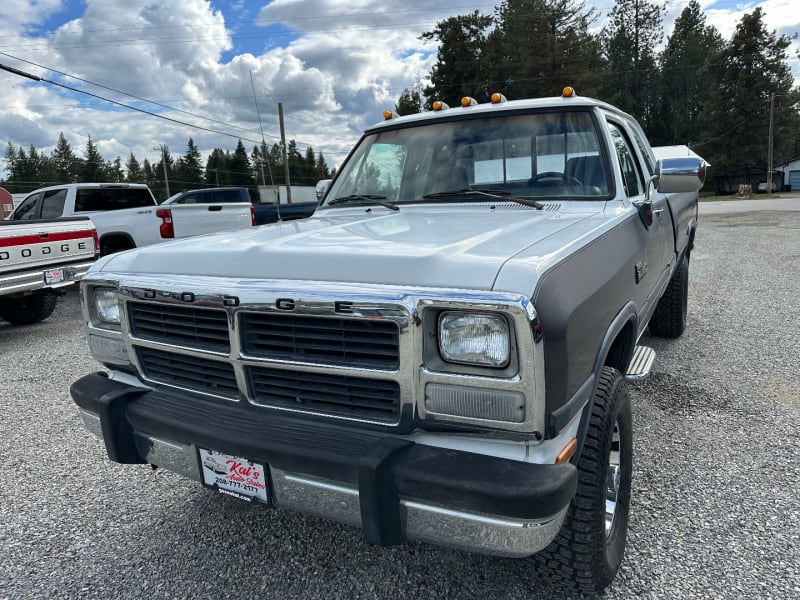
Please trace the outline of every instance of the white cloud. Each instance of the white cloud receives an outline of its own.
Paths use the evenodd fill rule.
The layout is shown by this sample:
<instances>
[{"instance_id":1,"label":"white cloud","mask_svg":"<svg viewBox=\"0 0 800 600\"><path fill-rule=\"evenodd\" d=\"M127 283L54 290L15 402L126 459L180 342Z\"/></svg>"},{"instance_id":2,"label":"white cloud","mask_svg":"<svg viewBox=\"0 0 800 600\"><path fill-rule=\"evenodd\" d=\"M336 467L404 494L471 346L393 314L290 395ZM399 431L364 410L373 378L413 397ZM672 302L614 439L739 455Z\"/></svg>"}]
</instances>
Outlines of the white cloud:
<instances>
[{"instance_id":1,"label":"white cloud","mask_svg":"<svg viewBox=\"0 0 800 600\"><path fill-rule=\"evenodd\" d=\"M12 1L8 0L0 4L0 35L16 34L28 31L43 21L49 15L59 11L64 3L63 0L50 0Z\"/></svg>"}]
</instances>

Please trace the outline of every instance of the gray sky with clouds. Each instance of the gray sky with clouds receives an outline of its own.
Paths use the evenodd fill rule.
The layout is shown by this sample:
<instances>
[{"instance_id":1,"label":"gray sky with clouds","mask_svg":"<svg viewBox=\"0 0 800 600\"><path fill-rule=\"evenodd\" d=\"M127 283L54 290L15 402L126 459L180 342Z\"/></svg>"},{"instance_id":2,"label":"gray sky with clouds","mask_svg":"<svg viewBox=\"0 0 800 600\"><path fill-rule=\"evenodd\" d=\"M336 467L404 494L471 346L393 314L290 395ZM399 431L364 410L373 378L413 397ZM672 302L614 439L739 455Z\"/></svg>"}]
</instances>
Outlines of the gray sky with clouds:
<instances>
[{"instance_id":1,"label":"gray sky with clouds","mask_svg":"<svg viewBox=\"0 0 800 600\"><path fill-rule=\"evenodd\" d=\"M279 131L276 105L283 102L287 137L324 153L330 166L341 160L364 128L380 119L383 109L392 108L403 89L424 81L435 58L435 46L421 42L418 36L446 17L478 10L492 13L494 3L465 5L462 0L411 0L395 5L357 0L277 0L267 3L254 0L153 2L138 0L5 0L0 3L0 62L59 83L229 135L223 135L170 122L123 108L43 82L38 83L1 71L0 143L51 152L61 130L77 154L81 155L90 134L106 161L134 153L139 160L158 161L158 147L165 143L174 157L184 154L189 136L204 153L213 148L233 149L239 136L249 151L261 137L253 95L254 86L267 143L276 142ZM800 31L800 15L795 0L768 0L764 2L702 1L708 20L728 39L742 15L762 5L768 26L788 35ZM58 71L177 109L173 111L60 75ZM666 34L688 0L667 1ZM590 3L599 11L598 28L613 5L613 0ZM796 77L800 77L800 66L796 58L791 62ZM0 160L0 177L4 171L4 161Z\"/></svg>"}]
</instances>

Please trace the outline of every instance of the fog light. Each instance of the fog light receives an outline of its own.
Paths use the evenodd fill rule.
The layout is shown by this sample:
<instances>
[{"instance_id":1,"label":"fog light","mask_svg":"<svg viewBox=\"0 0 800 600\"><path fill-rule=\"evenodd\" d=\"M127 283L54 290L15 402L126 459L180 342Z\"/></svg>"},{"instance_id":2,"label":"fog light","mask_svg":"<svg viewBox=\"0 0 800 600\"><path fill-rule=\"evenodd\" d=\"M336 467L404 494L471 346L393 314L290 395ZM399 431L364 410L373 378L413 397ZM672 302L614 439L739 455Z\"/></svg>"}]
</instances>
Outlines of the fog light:
<instances>
[{"instance_id":1,"label":"fog light","mask_svg":"<svg viewBox=\"0 0 800 600\"><path fill-rule=\"evenodd\" d=\"M426 386L425 407L427 412L439 414L479 419L519 423L524 421L525 415L525 398L522 393L505 391L430 383Z\"/></svg>"}]
</instances>

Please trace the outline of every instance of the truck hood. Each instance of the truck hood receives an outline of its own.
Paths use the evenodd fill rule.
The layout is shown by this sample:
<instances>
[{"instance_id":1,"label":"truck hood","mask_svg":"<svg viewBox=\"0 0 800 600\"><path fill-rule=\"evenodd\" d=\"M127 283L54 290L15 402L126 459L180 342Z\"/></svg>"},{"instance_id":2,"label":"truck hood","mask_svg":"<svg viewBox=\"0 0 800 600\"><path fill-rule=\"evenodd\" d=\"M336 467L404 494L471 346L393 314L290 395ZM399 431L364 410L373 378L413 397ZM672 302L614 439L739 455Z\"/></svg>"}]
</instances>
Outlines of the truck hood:
<instances>
[{"instance_id":1,"label":"truck hood","mask_svg":"<svg viewBox=\"0 0 800 600\"><path fill-rule=\"evenodd\" d=\"M393 212L383 207L322 209L310 218L221 233L154 245L110 256L98 263L95 270L124 273L225 277L239 279L275 279L343 282L442 288L491 289L503 265L517 254L526 250L526 256L535 255L538 244L545 253L553 244L544 241L602 211L603 203L580 202L570 206L569 212L549 204L547 210L538 210L511 203L491 204L410 205Z\"/></svg>"}]
</instances>

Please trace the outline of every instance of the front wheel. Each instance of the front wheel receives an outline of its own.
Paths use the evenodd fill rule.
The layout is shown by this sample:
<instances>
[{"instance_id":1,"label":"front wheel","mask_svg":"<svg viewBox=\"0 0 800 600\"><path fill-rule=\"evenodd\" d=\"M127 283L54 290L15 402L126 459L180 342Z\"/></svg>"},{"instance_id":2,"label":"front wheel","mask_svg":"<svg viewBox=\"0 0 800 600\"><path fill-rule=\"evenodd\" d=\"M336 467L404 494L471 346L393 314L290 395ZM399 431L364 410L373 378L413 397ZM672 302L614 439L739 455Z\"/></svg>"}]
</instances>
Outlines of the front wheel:
<instances>
[{"instance_id":1,"label":"front wheel","mask_svg":"<svg viewBox=\"0 0 800 600\"><path fill-rule=\"evenodd\" d=\"M13 325L30 325L41 321L51 315L55 308L58 296L54 293L46 292L10 299L3 299L0 303L0 317Z\"/></svg>"},{"instance_id":2,"label":"front wheel","mask_svg":"<svg viewBox=\"0 0 800 600\"><path fill-rule=\"evenodd\" d=\"M632 457L632 420L630 402L624 379L618 371L604 366L593 401L585 442L576 463L579 473L578 488L559 534L547 548L532 557L540 574L564 587L571 587L583 593L600 593L610 584L618 571L623 557L626 541L631 491Z\"/></svg>"}]
</instances>

